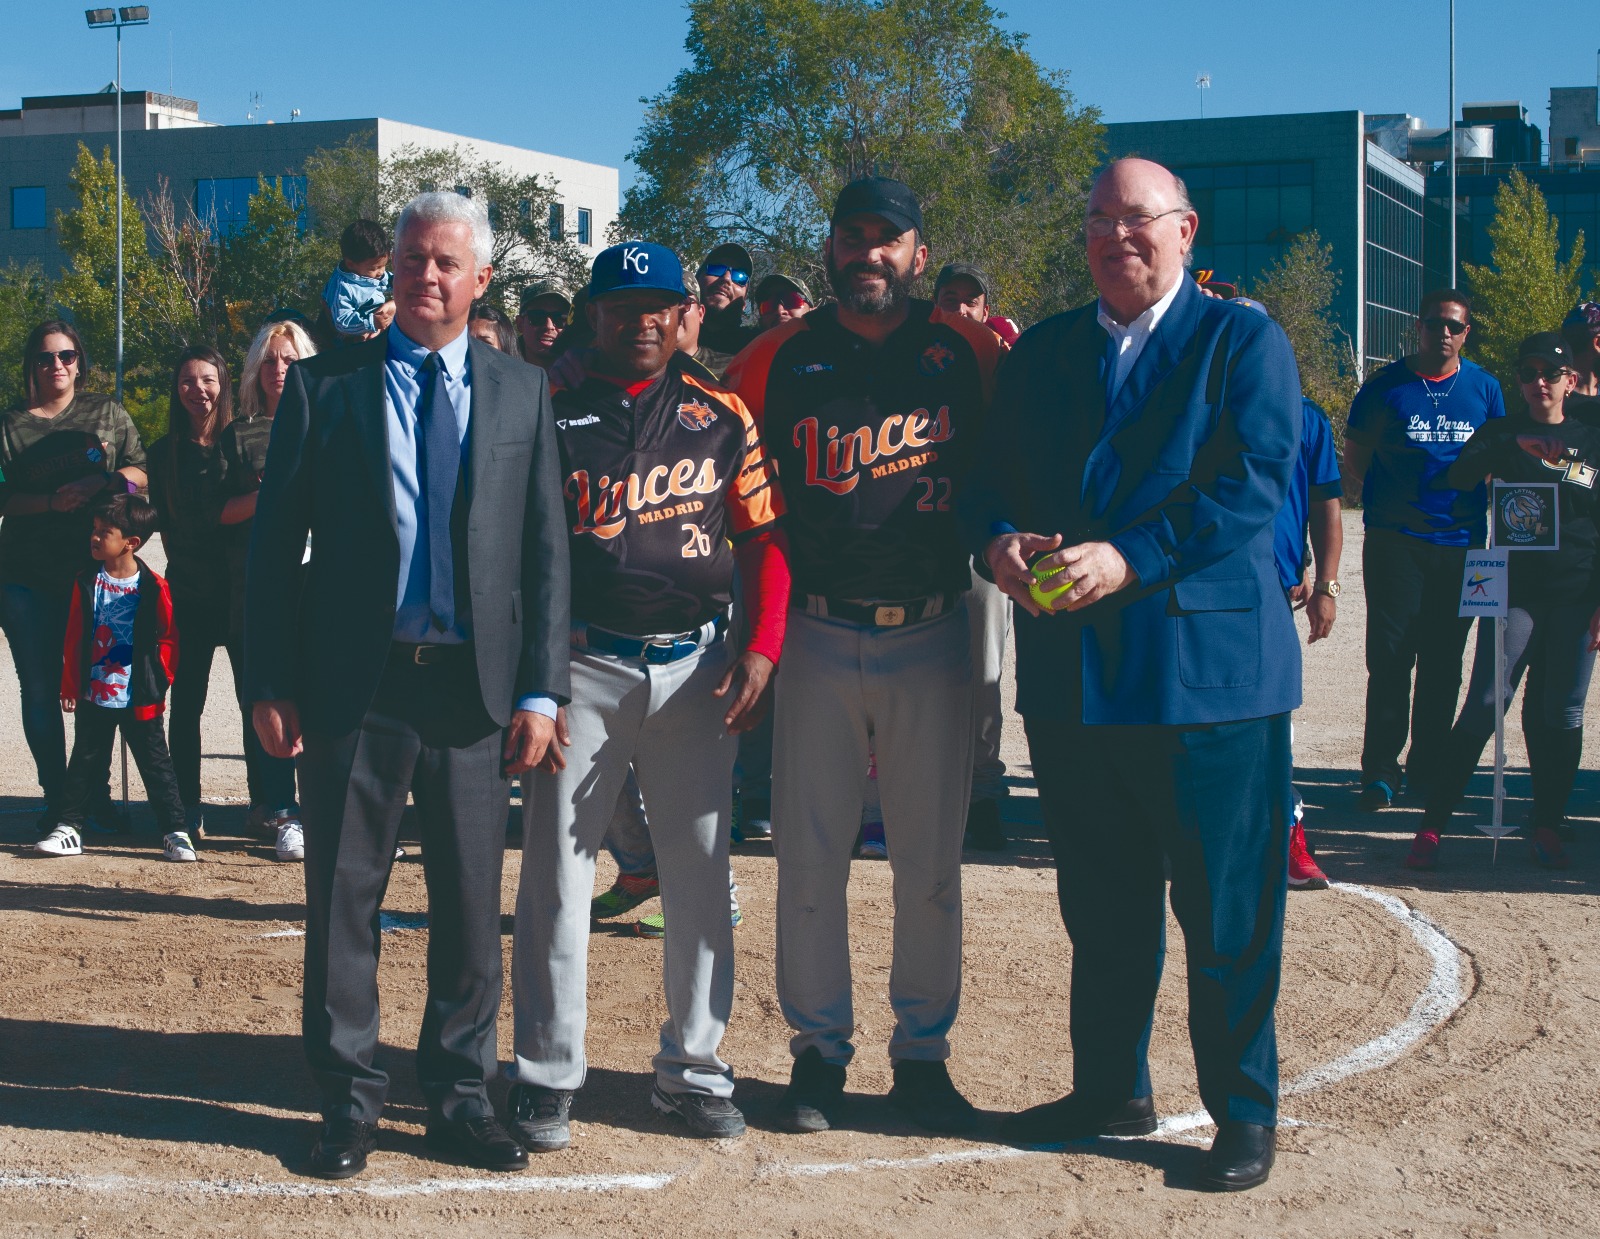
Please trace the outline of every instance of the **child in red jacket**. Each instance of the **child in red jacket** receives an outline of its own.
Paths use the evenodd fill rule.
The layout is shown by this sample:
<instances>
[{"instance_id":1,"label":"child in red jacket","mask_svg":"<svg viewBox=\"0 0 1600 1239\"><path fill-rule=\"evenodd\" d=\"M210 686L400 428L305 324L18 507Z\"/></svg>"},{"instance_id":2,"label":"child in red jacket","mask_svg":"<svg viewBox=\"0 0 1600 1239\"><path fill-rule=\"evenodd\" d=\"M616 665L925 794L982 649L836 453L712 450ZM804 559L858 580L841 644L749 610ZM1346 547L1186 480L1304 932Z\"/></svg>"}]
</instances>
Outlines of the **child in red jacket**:
<instances>
[{"instance_id":1,"label":"child in red jacket","mask_svg":"<svg viewBox=\"0 0 1600 1239\"><path fill-rule=\"evenodd\" d=\"M163 728L164 701L176 666L177 640L167 582L137 558L136 552L156 530L157 512L145 498L121 493L105 501L94 511L90 550L100 569L82 574L75 583L64 646L61 703L63 711L76 714L74 742L58 826L34 848L48 856L74 856L82 853L81 829L91 808L93 789L105 786L119 727L143 779L151 805L164 828L164 855L171 861L196 861L194 843L185 830L185 816Z\"/></svg>"}]
</instances>

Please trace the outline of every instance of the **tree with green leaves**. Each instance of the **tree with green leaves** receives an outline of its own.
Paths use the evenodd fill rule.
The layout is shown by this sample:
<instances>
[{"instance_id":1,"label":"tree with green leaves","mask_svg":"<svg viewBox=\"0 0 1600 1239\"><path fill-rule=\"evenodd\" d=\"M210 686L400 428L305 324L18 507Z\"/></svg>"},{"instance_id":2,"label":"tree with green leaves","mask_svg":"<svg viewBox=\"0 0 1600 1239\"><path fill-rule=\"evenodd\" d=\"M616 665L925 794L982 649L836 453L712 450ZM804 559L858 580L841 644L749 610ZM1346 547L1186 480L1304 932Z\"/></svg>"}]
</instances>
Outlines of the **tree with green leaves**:
<instances>
[{"instance_id":1,"label":"tree with green leaves","mask_svg":"<svg viewBox=\"0 0 1600 1239\"><path fill-rule=\"evenodd\" d=\"M536 175L521 173L495 161L477 159L466 147L428 148L407 144L380 163L378 187L379 220L392 230L404 203L419 193L442 189L463 192L486 206L493 236L491 260L495 270L485 297L513 310L521 288L537 280L554 278L573 286L587 280L589 260L572 233L564 228L559 236L550 235L551 206L558 201L557 184Z\"/></svg>"},{"instance_id":2,"label":"tree with green leaves","mask_svg":"<svg viewBox=\"0 0 1600 1239\"><path fill-rule=\"evenodd\" d=\"M1257 283L1250 294L1263 303L1288 336L1294 350L1303 394L1317 403L1327 413L1334 431L1336 448L1342 453L1344 433L1350 405L1358 388L1354 351L1347 335L1338 325L1331 311L1342 279L1333 265L1333 250L1314 230L1297 236Z\"/></svg>"},{"instance_id":3,"label":"tree with green leaves","mask_svg":"<svg viewBox=\"0 0 1600 1239\"><path fill-rule=\"evenodd\" d=\"M39 323L56 316L55 287L35 260L20 265L12 261L0 273L0 410L21 407L26 397L21 373L16 364L28 334Z\"/></svg>"},{"instance_id":4,"label":"tree with green leaves","mask_svg":"<svg viewBox=\"0 0 1600 1239\"><path fill-rule=\"evenodd\" d=\"M921 199L934 266L955 258L980 264L993 278L997 308L1034 319L1088 299L1091 291L1079 238L1088 180L1101 157L1101 130L1096 109L1077 106L1063 75L1046 71L1026 52L1025 37L1000 30L998 13L983 0L690 0L687 45L692 61L667 92L647 102L647 117L630 156L641 171L610 234L613 241L636 236L673 246L692 262L720 240L737 240L758 253L758 266L803 276L826 288L821 248L832 203L842 185L864 174L890 175L908 183Z\"/></svg>"},{"instance_id":5,"label":"tree with green leaves","mask_svg":"<svg viewBox=\"0 0 1600 1239\"><path fill-rule=\"evenodd\" d=\"M1558 330L1563 317L1580 299L1585 237L1579 230L1566 263L1559 260L1558 220L1550 214L1544 195L1517 170L1495 192L1495 218L1488 228L1492 251L1488 265L1462 264L1473 299L1473 329L1468 339L1475 359L1500 380L1510 402L1521 400L1514 374L1518 344L1531 333Z\"/></svg>"}]
</instances>

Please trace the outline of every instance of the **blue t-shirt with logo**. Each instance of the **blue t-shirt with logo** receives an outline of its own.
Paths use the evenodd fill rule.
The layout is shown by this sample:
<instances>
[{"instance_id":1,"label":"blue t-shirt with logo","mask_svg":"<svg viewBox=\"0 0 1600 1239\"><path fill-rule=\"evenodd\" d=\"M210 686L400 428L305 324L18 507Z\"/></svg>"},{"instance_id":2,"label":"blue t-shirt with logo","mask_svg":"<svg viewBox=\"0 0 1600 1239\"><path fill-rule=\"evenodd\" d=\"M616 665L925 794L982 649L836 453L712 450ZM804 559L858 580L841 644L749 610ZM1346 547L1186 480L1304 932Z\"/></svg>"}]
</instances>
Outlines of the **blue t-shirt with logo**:
<instances>
[{"instance_id":1,"label":"blue t-shirt with logo","mask_svg":"<svg viewBox=\"0 0 1600 1239\"><path fill-rule=\"evenodd\" d=\"M1486 422L1506 414L1499 382L1473 362L1463 359L1455 373L1438 381L1418 374L1402 360L1387 365L1361 387L1351 408L1347 433L1351 440L1372 450L1372 458L1362 486L1366 528L1400 532L1442 546L1481 545L1485 531L1485 492L1482 485L1461 492L1447 487L1444 475L1474 432Z\"/></svg>"},{"instance_id":2,"label":"blue t-shirt with logo","mask_svg":"<svg viewBox=\"0 0 1600 1239\"><path fill-rule=\"evenodd\" d=\"M1325 412L1312 400L1303 397L1302 441L1288 495L1275 520L1274 537L1275 560L1284 589L1290 589L1299 584L1302 577L1306 531L1311 503L1341 497L1343 493L1338 461L1331 428Z\"/></svg>"}]
</instances>

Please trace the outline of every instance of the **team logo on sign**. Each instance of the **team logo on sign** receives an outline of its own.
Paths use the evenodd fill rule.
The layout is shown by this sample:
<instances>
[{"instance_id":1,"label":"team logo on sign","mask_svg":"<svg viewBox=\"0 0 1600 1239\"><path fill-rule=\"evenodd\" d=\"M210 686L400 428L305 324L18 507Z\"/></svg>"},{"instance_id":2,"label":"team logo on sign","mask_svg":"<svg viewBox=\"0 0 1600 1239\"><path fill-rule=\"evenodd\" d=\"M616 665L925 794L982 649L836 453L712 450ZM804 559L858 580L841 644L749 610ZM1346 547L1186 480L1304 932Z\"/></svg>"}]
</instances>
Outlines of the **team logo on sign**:
<instances>
[{"instance_id":1,"label":"team logo on sign","mask_svg":"<svg viewBox=\"0 0 1600 1239\"><path fill-rule=\"evenodd\" d=\"M935 342L924 351L918 361L918 369L925 376L931 377L943 373L956 359L956 353L942 342Z\"/></svg>"},{"instance_id":2,"label":"team logo on sign","mask_svg":"<svg viewBox=\"0 0 1600 1239\"><path fill-rule=\"evenodd\" d=\"M695 400L691 400L678 405L677 420L686 430L697 431L706 429L718 418L715 410L708 404Z\"/></svg>"},{"instance_id":3,"label":"team logo on sign","mask_svg":"<svg viewBox=\"0 0 1600 1239\"><path fill-rule=\"evenodd\" d=\"M1496 489L1496 545L1531 547L1547 545L1553 533L1551 487L1498 485Z\"/></svg>"}]
</instances>

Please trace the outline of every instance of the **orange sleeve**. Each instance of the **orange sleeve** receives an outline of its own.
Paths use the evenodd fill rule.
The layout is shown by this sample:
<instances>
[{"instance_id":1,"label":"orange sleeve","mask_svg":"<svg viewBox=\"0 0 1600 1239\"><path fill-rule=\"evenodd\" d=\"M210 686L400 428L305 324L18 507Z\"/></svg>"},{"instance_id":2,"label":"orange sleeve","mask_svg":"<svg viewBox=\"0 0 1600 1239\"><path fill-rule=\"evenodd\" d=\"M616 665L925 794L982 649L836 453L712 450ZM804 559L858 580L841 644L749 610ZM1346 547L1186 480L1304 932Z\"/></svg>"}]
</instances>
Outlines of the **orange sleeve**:
<instances>
[{"instance_id":1,"label":"orange sleeve","mask_svg":"<svg viewBox=\"0 0 1600 1239\"><path fill-rule=\"evenodd\" d=\"M82 602L82 590L74 582L63 650L63 662L60 695L62 700L78 701L80 697L81 683L80 656L84 625Z\"/></svg>"},{"instance_id":2,"label":"orange sleeve","mask_svg":"<svg viewBox=\"0 0 1600 1239\"><path fill-rule=\"evenodd\" d=\"M995 373L1002 355L1002 342L992 329L957 315L947 314L936 306L930 315L930 322L941 323L958 332L973 349L979 368L986 405L993 398Z\"/></svg>"},{"instance_id":3,"label":"orange sleeve","mask_svg":"<svg viewBox=\"0 0 1600 1239\"><path fill-rule=\"evenodd\" d=\"M774 356L783 343L806 327L803 317L777 326L761 334L741 351L729 364L724 376L725 386L736 393L759 428L764 426L767 385Z\"/></svg>"},{"instance_id":4,"label":"orange sleeve","mask_svg":"<svg viewBox=\"0 0 1600 1239\"><path fill-rule=\"evenodd\" d=\"M721 387L704 384L691 375L684 375L684 384L706 393L738 418L744 432L743 453L738 474L724 493L732 538L736 543L753 534L774 524L787 511L777 482L775 462L767 455L759 428L750 410L739 394Z\"/></svg>"}]
</instances>

